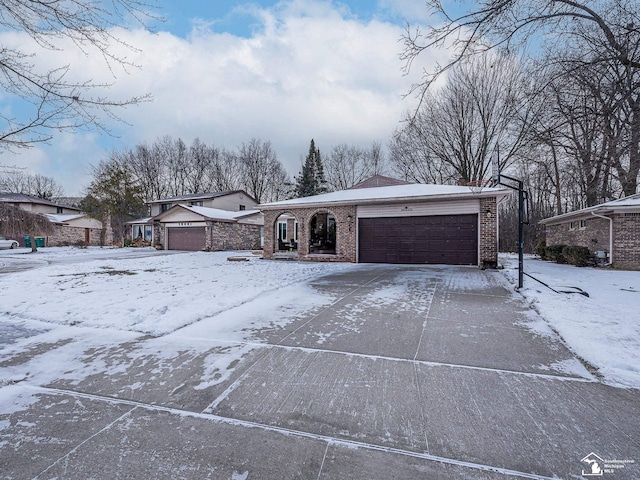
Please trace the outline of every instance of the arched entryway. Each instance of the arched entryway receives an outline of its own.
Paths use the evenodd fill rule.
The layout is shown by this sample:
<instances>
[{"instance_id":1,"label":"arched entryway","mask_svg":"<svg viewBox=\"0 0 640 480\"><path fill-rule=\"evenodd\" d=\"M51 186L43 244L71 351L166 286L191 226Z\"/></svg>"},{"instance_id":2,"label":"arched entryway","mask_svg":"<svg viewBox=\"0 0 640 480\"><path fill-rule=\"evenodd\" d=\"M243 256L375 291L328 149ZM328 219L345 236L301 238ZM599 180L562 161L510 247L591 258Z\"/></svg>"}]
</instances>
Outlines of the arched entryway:
<instances>
[{"instance_id":1,"label":"arched entryway","mask_svg":"<svg viewBox=\"0 0 640 480\"><path fill-rule=\"evenodd\" d=\"M288 252L297 251L298 247L298 223L296 217L290 213L283 213L277 217L274 226L274 252Z\"/></svg>"},{"instance_id":2,"label":"arched entryway","mask_svg":"<svg viewBox=\"0 0 640 480\"><path fill-rule=\"evenodd\" d=\"M328 212L319 212L311 217L309 225L309 254L336 254L337 223L334 215Z\"/></svg>"}]
</instances>

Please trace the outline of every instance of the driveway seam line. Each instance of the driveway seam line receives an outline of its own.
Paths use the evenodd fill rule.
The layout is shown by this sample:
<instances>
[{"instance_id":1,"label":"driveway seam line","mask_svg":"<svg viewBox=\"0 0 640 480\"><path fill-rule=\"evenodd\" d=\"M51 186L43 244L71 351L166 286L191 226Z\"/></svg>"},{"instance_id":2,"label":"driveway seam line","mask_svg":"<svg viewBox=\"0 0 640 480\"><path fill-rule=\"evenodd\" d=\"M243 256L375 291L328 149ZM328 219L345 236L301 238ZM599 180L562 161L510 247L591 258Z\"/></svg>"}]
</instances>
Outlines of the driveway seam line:
<instances>
[{"instance_id":1,"label":"driveway seam line","mask_svg":"<svg viewBox=\"0 0 640 480\"><path fill-rule=\"evenodd\" d=\"M93 400L130 405L134 407L81 443L42 472L41 475L54 465L90 440L109 428L121 419L138 408L158 412L163 412L175 415L206 419L232 425L237 425L252 428L260 428L264 430L287 435L291 435L326 442L330 445L363 448L369 450L412 457L452 465L505 475L536 480L553 480L555 477L551 477L466 461L425 453L380 445L349 439L345 439L272 425L213 414L196 412L158 405L153 405L131 400L121 399L64 389L29 385L23 385L26 387L52 394L69 395Z\"/></svg>"},{"instance_id":2,"label":"driveway seam line","mask_svg":"<svg viewBox=\"0 0 640 480\"><path fill-rule=\"evenodd\" d=\"M71 454L75 452L85 444L105 431L109 429L114 425L130 414L135 410L141 406L139 405L133 405L133 408L121 415L101 429L78 444L34 477L37 478L41 476L56 465L63 460L67 460ZM86 395L90 398L96 400L101 400L101 396L90 395ZM51 390L45 387L34 387L37 388L41 388L47 390Z\"/></svg>"},{"instance_id":3,"label":"driveway seam line","mask_svg":"<svg viewBox=\"0 0 640 480\"><path fill-rule=\"evenodd\" d=\"M260 348L268 350L274 348L288 350L296 350L307 353L326 353L375 360L386 360L396 362L408 363L436 367L442 367L466 369L503 374L510 374L529 377L583 383L603 383L594 378L574 377L532 372L526 372L488 367L422 360L406 358L392 357L359 353L299 346L248 342L243 342L228 340L215 340L215 342Z\"/></svg>"},{"instance_id":4,"label":"driveway seam line","mask_svg":"<svg viewBox=\"0 0 640 480\"><path fill-rule=\"evenodd\" d=\"M317 480L319 480L322 474L323 469L324 465L327 455L330 445L331 445L330 442L327 442L327 443L324 454L322 460L317 478Z\"/></svg>"}]
</instances>

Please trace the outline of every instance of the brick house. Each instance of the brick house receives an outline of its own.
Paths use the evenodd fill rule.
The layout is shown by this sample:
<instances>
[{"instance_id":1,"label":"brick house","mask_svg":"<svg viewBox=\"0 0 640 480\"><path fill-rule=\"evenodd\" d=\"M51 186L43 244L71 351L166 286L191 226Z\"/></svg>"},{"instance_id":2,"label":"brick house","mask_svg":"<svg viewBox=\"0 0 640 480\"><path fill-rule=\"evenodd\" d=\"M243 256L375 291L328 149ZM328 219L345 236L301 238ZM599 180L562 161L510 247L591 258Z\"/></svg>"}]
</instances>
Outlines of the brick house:
<instances>
[{"instance_id":1,"label":"brick house","mask_svg":"<svg viewBox=\"0 0 640 480\"><path fill-rule=\"evenodd\" d=\"M609 263L615 268L640 270L640 193L620 199L545 219L540 222L545 228L547 245L577 245L589 248L593 253L604 252Z\"/></svg>"},{"instance_id":2,"label":"brick house","mask_svg":"<svg viewBox=\"0 0 640 480\"><path fill-rule=\"evenodd\" d=\"M410 184L377 180L373 182L364 182L359 187L320 195L258 205L264 216L264 258L271 259L284 257L313 261L334 261L388 263L473 265L491 267L497 264L497 235L498 227L497 204L510 193L504 189L486 188L476 191L464 186Z\"/></svg>"},{"instance_id":3,"label":"brick house","mask_svg":"<svg viewBox=\"0 0 640 480\"><path fill-rule=\"evenodd\" d=\"M78 208L35 197L30 195L18 193L0 193L0 202L5 202L30 212L45 215L54 225L54 232L45 238L45 246L52 246L76 245L78 244L98 246L111 243L112 236L110 222L104 223L81 212ZM24 237L15 239L24 247Z\"/></svg>"},{"instance_id":4,"label":"brick house","mask_svg":"<svg viewBox=\"0 0 640 480\"><path fill-rule=\"evenodd\" d=\"M186 238L181 242L176 243L178 232L172 229L174 239L173 246L168 246L165 223L167 218L163 214L176 206L184 206L213 209L201 219L192 218L192 221L201 222L191 226L201 227L205 225L209 215L224 217L224 221L230 222L223 214L217 215L213 210L220 210L230 212L236 212L254 210L258 202L253 197L242 190L191 194L154 200L147 203L151 213L149 217L137 219L127 222L130 227L128 234L129 238L133 240L140 239L149 244L171 249L190 245L190 248L197 250L208 249L216 242L212 243L209 247L202 243L204 233L200 228L184 229L178 233L184 236L193 238ZM168 228L175 228L180 227L179 222L168 222L173 224ZM246 219L253 218L249 216L239 224L246 224ZM226 243L238 244L237 239ZM217 246L214 250L220 250Z\"/></svg>"},{"instance_id":5,"label":"brick house","mask_svg":"<svg viewBox=\"0 0 640 480\"><path fill-rule=\"evenodd\" d=\"M154 231L153 236L157 244L162 245L164 249L175 250L200 251L247 250L261 249L263 225L263 215L257 210L231 211L205 207L178 204L152 218L152 222Z\"/></svg>"}]
</instances>

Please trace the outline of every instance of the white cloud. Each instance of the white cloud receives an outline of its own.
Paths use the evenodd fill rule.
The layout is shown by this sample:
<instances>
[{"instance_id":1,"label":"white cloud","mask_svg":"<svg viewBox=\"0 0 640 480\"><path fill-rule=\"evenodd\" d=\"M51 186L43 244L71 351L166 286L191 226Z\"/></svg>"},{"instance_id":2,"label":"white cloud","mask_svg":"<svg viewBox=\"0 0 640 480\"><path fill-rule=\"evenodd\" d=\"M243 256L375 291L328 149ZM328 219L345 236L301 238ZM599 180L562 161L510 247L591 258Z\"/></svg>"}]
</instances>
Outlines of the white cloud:
<instances>
[{"instance_id":1,"label":"white cloud","mask_svg":"<svg viewBox=\"0 0 640 480\"><path fill-rule=\"evenodd\" d=\"M249 39L212 31L199 25L186 40L165 32L153 34L142 30L122 31L118 37L140 49L138 54L126 53L142 68L125 75L116 70L117 79L109 95L124 97L151 92L154 102L127 109L122 115L133 127L115 126L122 138L115 146L127 147L165 135L180 137L189 144L196 136L206 143L233 148L253 137L271 141L280 158L292 174L296 174L312 136L323 151L341 142L365 146L376 140L386 141L398 123L402 113L414 105L412 99L403 99L413 81L417 80L423 65L433 65L434 59L426 56L413 68L412 78L402 76L400 59L402 26L375 20L363 22L351 18L343 7L316 0L296 0L280 3L272 9L256 9L253 13L262 25ZM76 150L64 152L64 160L81 166L99 161L105 151L92 136L75 138ZM65 50L63 61L82 66L82 74L96 80L109 79L110 75L99 58L88 58ZM62 155L61 142L57 140L47 155ZM54 171L42 172L61 180Z\"/></svg>"}]
</instances>

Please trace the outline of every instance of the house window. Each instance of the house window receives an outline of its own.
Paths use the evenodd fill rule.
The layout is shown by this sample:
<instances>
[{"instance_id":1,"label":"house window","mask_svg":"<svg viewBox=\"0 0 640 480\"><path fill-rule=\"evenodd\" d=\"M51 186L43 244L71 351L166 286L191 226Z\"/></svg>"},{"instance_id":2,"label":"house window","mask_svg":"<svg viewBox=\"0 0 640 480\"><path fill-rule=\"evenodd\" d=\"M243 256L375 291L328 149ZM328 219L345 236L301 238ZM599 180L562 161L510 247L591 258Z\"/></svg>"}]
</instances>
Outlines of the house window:
<instances>
[{"instance_id":1,"label":"house window","mask_svg":"<svg viewBox=\"0 0 640 480\"><path fill-rule=\"evenodd\" d=\"M298 241L298 223L299 222L295 221L294 226L294 239L297 243Z\"/></svg>"},{"instance_id":2,"label":"house window","mask_svg":"<svg viewBox=\"0 0 640 480\"><path fill-rule=\"evenodd\" d=\"M146 225L145 228L145 233L144 235L145 241L149 241L149 243L152 239L152 226L150 225Z\"/></svg>"},{"instance_id":3,"label":"house window","mask_svg":"<svg viewBox=\"0 0 640 480\"><path fill-rule=\"evenodd\" d=\"M170 209L171 208L171 204L169 203L164 203L166 204L161 204L161 212L164 212Z\"/></svg>"},{"instance_id":4,"label":"house window","mask_svg":"<svg viewBox=\"0 0 640 480\"><path fill-rule=\"evenodd\" d=\"M239 211L244 211L246 210L246 206L244 205L239 205Z\"/></svg>"},{"instance_id":5,"label":"house window","mask_svg":"<svg viewBox=\"0 0 640 480\"><path fill-rule=\"evenodd\" d=\"M586 220L580 220L579 223L579 228L581 229L585 229L586 227Z\"/></svg>"},{"instance_id":6,"label":"house window","mask_svg":"<svg viewBox=\"0 0 640 480\"><path fill-rule=\"evenodd\" d=\"M58 205L56 213L59 214L63 214L63 207L59 207Z\"/></svg>"},{"instance_id":7,"label":"house window","mask_svg":"<svg viewBox=\"0 0 640 480\"><path fill-rule=\"evenodd\" d=\"M189 205L194 206L203 206L203 202L201 201L193 201L189 203L191 204Z\"/></svg>"},{"instance_id":8,"label":"house window","mask_svg":"<svg viewBox=\"0 0 640 480\"><path fill-rule=\"evenodd\" d=\"M569 230L574 230L576 227L576 223L575 221L571 221L570 223L569 221Z\"/></svg>"},{"instance_id":9,"label":"house window","mask_svg":"<svg viewBox=\"0 0 640 480\"><path fill-rule=\"evenodd\" d=\"M285 241L287 241L287 225L286 221L282 222L278 222L278 240Z\"/></svg>"}]
</instances>

